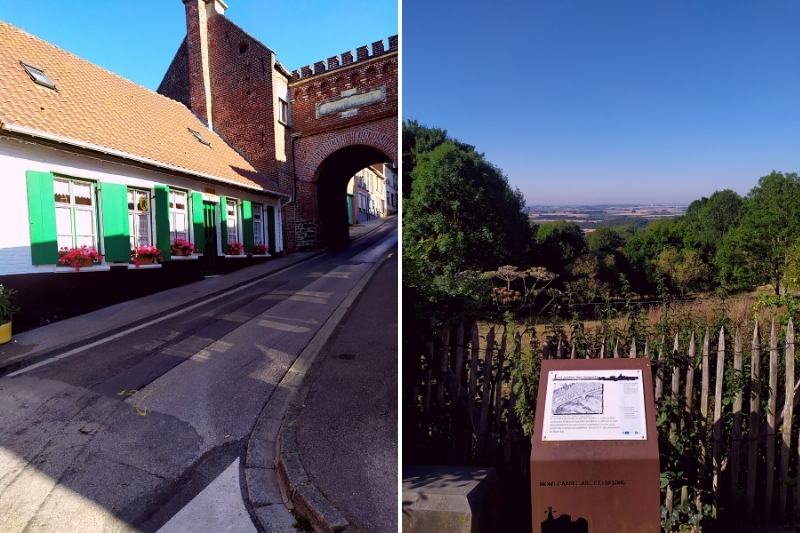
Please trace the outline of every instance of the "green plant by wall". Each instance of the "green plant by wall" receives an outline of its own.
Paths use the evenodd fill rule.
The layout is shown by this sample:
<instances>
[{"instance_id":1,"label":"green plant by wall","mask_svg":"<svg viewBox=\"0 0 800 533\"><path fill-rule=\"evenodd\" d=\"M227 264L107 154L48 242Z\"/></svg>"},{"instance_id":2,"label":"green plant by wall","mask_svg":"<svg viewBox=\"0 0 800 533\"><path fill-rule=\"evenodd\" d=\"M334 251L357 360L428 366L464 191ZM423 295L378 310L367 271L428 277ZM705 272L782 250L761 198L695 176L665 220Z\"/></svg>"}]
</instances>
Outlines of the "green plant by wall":
<instances>
[{"instance_id":1,"label":"green plant by wall","mask_svg":"<svg viewBox=\"0 0 800 533\"><path fill-rule=\"evenodd\" d=\"M18 313L19 308L12 303L12 301L17 292L13 289L6 288L2 285L0 285L0 324L11 321L14 314Z\"/></svg>"}]
</instances>

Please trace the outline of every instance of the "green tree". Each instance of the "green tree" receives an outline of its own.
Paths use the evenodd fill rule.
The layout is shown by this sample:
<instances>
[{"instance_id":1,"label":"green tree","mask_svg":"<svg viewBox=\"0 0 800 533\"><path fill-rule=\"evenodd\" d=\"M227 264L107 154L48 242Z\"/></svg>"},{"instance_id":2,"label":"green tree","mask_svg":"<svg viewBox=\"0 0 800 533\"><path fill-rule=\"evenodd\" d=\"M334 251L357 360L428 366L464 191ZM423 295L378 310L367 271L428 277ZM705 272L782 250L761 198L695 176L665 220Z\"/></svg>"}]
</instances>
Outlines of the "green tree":
<instances>
[{"instance_id":1,"label":"green tree","mask_svg":"<svg viewBox=\"0 0 800 533\"><path fill-rule=\"evenodd\" d=\"M412 172L413 191L404 204L403 236L404 256L404 275L409 272L408 283L427 294L427 300L440 300L450 297L463 297L472 285L467 277L460 275L465 271L489 271L505 264L517 263L526 256L531 237L531 231L526 216L523 212L524 198L518 190L512 190L501 171L486 161L483 156L467 145L448 140L429 151L416 153L416 163Z\"/></svg>"},{"instance_id":2,"label":"green tree","mask_svg":"<svg viewBox=\"0 0 800 533\"><path fill-rule=\"evenodd\" d=\"M583 232L576 223L559 221L543 223L535 228L535 235L531 263L544 267L555 274L563 275L568 269L586 250L586 243Z\"/></svg>"},{"instance_id":3,"label":"green tree","mask_svg":"<svg viewBox=\"0 0 800 533\"><path fill-rule=\"evenodd\" d=\"M689 249L680 249L673 247L668 247L661 251L655 260L655 268L668 282L672 293L682 295L692 292L707 289L711 278L711 268L702 258L697 251Z\"/></svg>"},{"instance_id":4,"label":"green tree","mask_svg":"<svg viewBox=\"0 0 800 533\"><path fill-rule=\"evenodd\" d=\"M686 225L685 246L699 251L707 262L712 260L726 233L737 225L741 216L744 200L734 191L728 189L714 192L708 199L704 197L691 203L688 207L685 217Z\"/></svg>"},{"instance_id":5,"label":"green tree","mask_svg":"<svg viewBox=\"0 0 800 533\"><path fill-rule=\"evenodd\" d=\"M402 148L403 170L402 176L403 194L404 199L410 196L413 187L412 178L412 172L416 164L418 154L425 153L430 151L447 140L447 134L446 130L435 128L431 128L420 125L416 120L403 121L402 132Z\"/></svg>"},{"instance_id":6,"label":"green tree","mask_svg":"<svg viewBox=\"0 0 800 533\"><path fill-rule=\"evenodd\" d=\"M630 266L631 273L630 281L637 293L651 293L657 289L659 272L656 268L655 261L661 252L670 247L678 249L682 248L685 235L685 221L681 218L674 219L662 219L651 221L643 230L637 231L628 239L624 246L624 255Z\"/></svg>"},{"instance_id":7,"label":"green tree","mask_svg":"<svg viewBox=\"0 0 800 533\"><path fill-rule=\"evenodd\" d=\"M715 257L715 262L719 270L720 281L730 291L768 283L778 295L785 284L788 248L800 238L800 179L796 173L773 172L759 180L759 184L750 191L744 203L742 215L738 225L733 230L726 233Z\"/></svg>"}]
</instances>

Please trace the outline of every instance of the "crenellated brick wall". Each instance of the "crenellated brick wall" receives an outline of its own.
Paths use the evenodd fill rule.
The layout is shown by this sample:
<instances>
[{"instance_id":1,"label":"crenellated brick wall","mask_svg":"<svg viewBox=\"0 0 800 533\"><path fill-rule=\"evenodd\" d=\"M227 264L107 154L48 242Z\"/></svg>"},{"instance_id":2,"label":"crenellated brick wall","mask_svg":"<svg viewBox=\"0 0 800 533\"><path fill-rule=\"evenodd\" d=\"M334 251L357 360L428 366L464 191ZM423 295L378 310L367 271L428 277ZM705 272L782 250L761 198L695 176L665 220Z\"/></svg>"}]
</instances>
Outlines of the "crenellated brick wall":
<instances>
[{"instance_id":1,"label":"crenellated brick wall","mask_svg":"<svg viewBox=\"0 0 800 533\"><path fill-rule=\"evenodd\" d=\"M398 98L398 36L357 48L355 56L349 51L290 73L275 61L275 53L221 14L209 12L205 19L200 12L209 0L183 0L186 5L187 36L175 56L159 88L159 92L182 102L200 116L208 119L206 102L210 99L211 127L258 169L261 176L253 176L266 187L295 197L282 211L285 242L288 250L314 248L320 245L326 222L320 214L328 206L319 204L318 192L319 168L329 156L348 147L369 146L373 152L354 151L356 170L373 163L397 160ZM275 120L276 79L288 87L291 123L286 127ZM208 50L208 74L211 96L206 100L200 42L204 19L206 23Z\"/></svg>"}]
</instances>

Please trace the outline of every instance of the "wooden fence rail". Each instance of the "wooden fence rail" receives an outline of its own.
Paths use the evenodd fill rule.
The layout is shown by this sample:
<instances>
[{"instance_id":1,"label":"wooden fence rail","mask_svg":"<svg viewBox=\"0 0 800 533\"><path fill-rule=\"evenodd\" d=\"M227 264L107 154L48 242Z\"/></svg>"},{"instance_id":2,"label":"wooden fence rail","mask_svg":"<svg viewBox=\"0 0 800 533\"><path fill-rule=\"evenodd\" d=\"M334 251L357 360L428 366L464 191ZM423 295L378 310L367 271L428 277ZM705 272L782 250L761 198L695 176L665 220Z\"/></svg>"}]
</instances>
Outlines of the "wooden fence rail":
<instances>
[{"instance_id":1,"label":"wooden fence rail","mask_svg":"<svg viewBox=\"0 0 800 533\"><path fill-rule=\"evenodd\" d=\"M534 410L536 374L527 379L513 370L527 353L537 369L536 358L570 358L619 356L651 358L653 364L655 397L664 420L658 429L662 456L666 448L684 450L683 456L678 452L682 474L669 481L662 491L662 503L672 512L678 490L680 504L721 513L746 519L780 520L800 519L800 441L793 414L800 384L795 382L794 328L791 319L785 328L771 322L768 346L761 341L759 324L755 322L747 351L742 329L712 331L707 327L696 330L703 336L699 351L695 331L675 332L668 352L666 336L659 335L657 349L650 353L650 338L615 338L601 334L599 347L589 339L582 344L561 335L538 344L529 332L510 332L503 326L480 327L471 323L435 328L421 360L424 367L413 387L416 409L423 419L430 414L431 424L441 424L442 413L450 413L448 457L456 462L496 465L527 476L530 441L524 434L514 406L521 400L516 394L527 394L527 408ZM716 358L711 355L710 344L713 333L717 335Z\"/></svg>"}]
</instances>

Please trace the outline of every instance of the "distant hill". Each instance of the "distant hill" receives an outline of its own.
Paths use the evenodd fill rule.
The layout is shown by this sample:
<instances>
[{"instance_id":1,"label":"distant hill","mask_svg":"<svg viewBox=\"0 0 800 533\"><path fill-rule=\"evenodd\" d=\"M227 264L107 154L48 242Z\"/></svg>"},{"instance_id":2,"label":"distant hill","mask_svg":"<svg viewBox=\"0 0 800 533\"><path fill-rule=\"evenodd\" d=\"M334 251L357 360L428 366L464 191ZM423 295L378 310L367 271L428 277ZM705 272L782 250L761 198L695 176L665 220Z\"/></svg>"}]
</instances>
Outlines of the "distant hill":
<instances>
[{"instance_id":1,"label":"distant hill","mask_svg":"<svg viewBox=\"0 0 800 533\"><path fill-rule=\"evenodd\" d=\"M685 214L687 206L671 204L600 204L596 205L572 205L568 206L548 205L528 205L526 210L530 220L535 223L562 221L577 223L584 231L590 231L602 226L618 226L623 225L644 226L648 221L661 218L672 218Z\"/></svg>"}]
</instances>

